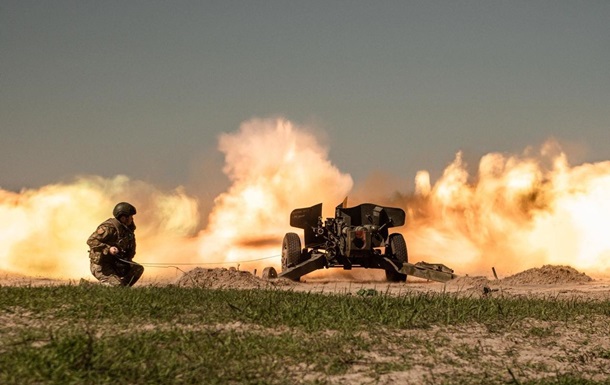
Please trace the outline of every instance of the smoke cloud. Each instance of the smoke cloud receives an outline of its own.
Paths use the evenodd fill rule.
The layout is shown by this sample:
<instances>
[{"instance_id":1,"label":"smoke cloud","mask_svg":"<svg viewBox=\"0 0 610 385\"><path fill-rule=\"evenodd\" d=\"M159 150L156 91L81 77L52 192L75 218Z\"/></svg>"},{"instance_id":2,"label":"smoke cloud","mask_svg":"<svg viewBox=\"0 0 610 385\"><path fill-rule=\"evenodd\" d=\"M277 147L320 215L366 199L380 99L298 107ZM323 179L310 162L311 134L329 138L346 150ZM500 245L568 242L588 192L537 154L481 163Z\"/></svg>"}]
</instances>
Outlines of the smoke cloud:
<instances>
[{"instance_id":1,"label":"smoke cloud","mask_svg":"<svg viewBox=\"0 0 610 385\"><path fill-rule=\"evenodd\" d=\"M73 183L48 185L41 188L12 192L0 189L0 270L35 276L76 279L90 276L86 240L101 222L108 218L116 202L129 201L137 207L138 262L211 267L233 266L250 271L268 266L279 267L282 236L287 232L303 232L289 226L289 214L294 209L324 203L324 216L332 216L334 207L349 195L349 206L367 202L404 208L407 213L407 225L392 230L403 233L407 242L410 260L443 263L455 269L458 274L489 273L492 266L505 275L545 264L566 264L590 273L610 272L610 165L610 161L572 166L556 143L549 142L536 151L529 149L521 155L488 154L481 158L476 175L470 175L460 152L435 183L424 169L415 175L415 190L412 194L396 191L383 175L373 175L365 183L354 187L351 177L337 169L328 158L328 149L320 143L312 129L281 118L247 120L235 132L219 135L218 147L226 160L223 170L231 186L215 198L207 221L201 217L200 207L210 205L200 197L190 196L180 187L168 192L146 183L123 176L108 179L92 176L78 178ZM168 269L146 269L146 277L168 275Z\"/></svg>"},{"instance_id":2,"label":"smoke cloud","mask_svg":"<svg viewBox=\"0 0 610 385\"><path fill-rule=\"evenodd\" d=\"M477 175L473 178L468 174L460 152L433 186L425 170L416 175L416 193L402 201L408 213L408 224L405 233L412 254L420 258L439 261L467 272L489 273L492 266L505 273L512 273L546 264L569 265L593 273L610 271L610 238L606 230L610 227L610 162L603 162L570 167L566 156L555 142L549 140L536 155L507 156L497 153L488 154L481 159Z\"/></svg>"},{"instance_id":3,"label":"smoke cloud","mask_svg":"<svg viewBox=\"0 0 610 385\"><path fill-rule=\"evenodd\" d=\"M224 170L232 184L228 191L215 198L214 208L209 218L209 225L199 236L201 240L199 251L204 260L216 260L234 262L268 258L265 262L248 263L243 266L258 268L268 265L279 266L282 237L288 232L301 230L289 227L289 215L294 208L308 207L321 202L341 202L351 189L353 182L349 175L341 173L328 159L328 150L321 145L309 130L284 119L254 119L242 124L237 133L220 135L219 148L225 155L226 163Z\"/></svg>"},{"instance_id":4,"label":"smoke cloud","mask_svg":"<svg viewBox=\"0 0 610 385\"><path fill-rule=\"evenodd\" d=\"M146 254L148 261L163 259L162 250L149 247L151 242L155 244L166 244L175 238L183 238L196 231L198 224L197 202L194 198L186 196L180 188L170 193L164 193L141 181L132 181L124 175L110 179L95 177L82 177L70 184L55 184L16 193L0 190L0 216L3 220L0 226L0 269L25 275L65 278L86 277L89 273L87 239L100 223L109 217L115 204L122 200L136 203L139 211L136 217L138 241L144 247L139 247L138 253Z\"/></svg>"}]
</instances>

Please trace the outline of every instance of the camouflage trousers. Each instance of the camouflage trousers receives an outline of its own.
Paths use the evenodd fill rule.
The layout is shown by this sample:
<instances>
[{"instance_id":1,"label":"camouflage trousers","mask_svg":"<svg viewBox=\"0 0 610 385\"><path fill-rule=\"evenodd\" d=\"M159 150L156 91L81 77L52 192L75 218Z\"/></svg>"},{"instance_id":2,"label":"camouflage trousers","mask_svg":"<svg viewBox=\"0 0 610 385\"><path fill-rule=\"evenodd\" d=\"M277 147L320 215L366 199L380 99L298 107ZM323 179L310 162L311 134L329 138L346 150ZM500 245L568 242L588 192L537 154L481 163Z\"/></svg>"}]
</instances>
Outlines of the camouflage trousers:
<instances>
[{"instance_id":1,"label":"camouflage trousers","mask_svg":"<svg viewBox=\"0 0 610 385\"><path fill-rule=\"evenodd\" d=\"M99 264L91 262L90 265L90 270L93 276L100 281L101 284L109 286L133 286L141 277L144 271L144 267L141 265L131 261L129 264L117 261L113 261L111 262L103 262Z\"/></svg>"}]
</instances>

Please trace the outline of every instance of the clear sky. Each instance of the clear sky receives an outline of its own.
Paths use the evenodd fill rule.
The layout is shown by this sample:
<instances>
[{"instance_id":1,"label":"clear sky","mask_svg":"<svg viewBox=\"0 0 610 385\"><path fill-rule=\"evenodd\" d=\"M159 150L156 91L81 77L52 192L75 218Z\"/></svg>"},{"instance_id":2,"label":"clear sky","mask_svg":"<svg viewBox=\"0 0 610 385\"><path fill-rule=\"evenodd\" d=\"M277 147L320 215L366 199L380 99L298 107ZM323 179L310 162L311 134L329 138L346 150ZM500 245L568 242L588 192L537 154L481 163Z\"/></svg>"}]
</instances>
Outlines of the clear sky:
<instances>
[{"instance_id":1,"label":"clear sky","mask_svg":"<svg viewBox=\"0 0 610 385\"><path fill-rule=\"evenodd\" d=\"M462 149L466 160L474 161L487 152L521 153L526 146L538 146L551 136L564 145L574 163L610 159L610 1L454 1L152 1L59 1L0 0L0 188L16 191L68 180L77 175L126 176L164 187L199 185L222 180L222 155L217 149L218 134L235 131L248 119L281 116L324 133L332 162L358 182L377 170L411 181L419 169L430 170L434 178Z\"/></svg>"}]
</instances>

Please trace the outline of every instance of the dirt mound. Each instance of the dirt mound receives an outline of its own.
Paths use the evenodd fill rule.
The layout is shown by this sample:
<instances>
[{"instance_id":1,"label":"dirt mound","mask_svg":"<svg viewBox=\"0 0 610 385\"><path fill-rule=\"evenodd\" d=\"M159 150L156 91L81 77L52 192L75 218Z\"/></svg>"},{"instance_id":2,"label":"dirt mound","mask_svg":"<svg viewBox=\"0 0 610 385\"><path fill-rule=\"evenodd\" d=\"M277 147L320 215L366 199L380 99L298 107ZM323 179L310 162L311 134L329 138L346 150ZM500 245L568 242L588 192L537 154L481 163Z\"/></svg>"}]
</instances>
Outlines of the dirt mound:
<instances>
[{"instance_id":1,"label":"dirt mound","mask_svg":"<svg viewBox=\"0 0 610 385\"><path fill-rule=\"evenodd\" d=\"M535 284L550 284L573 283L581 283L593 281L593 279L585 274L580 272L569 266L561 266L545 265L540 268L533 268L502 279L502 283L512 285Z\"/></svg>"},{"instance_id":2,"label":"dirt mound","mask_svg":"<svg viewBox=\"0 0 610 385\"><path fill-rule=\"evenodd\" d=\"M218 289L234 288L235 289L262 289L277 286L287 286L286 280L280 280L268 281L257 277L246 271L240 271L234 268L221 268L209 269L198 267L187 272L177 279L175 285L182 287L200 287Z\"/></svg>"},{"instance_id":3,"label":"dirt mound","mask_svg":"<svg viewBox=\"0 0 610 385\"><path fill-rule=\"evenodd\" d=\"M480 276L461 276L445 283L449 286L456 286L460 288L468 288L472 287L477 288L481 288L488 285L491 282L486 277Z\"/></svg>"},{"instance_id":4,"label":"dirt mound","mask_svg":"<svg viewBox=\"0 0 610 385\"><path fill-rule=\"evenodd\" d=\"M547 285L551 287L555 285L579 284L593 281L593 279L585 274L580 272L569 266L561 266L545 265L540 268L533 268L502 279L491 280L482 276L464 276L458 277L446 283L446 288L450 290L456 290L462 292L480 292L486 294L500 290L512 289L528 285Z\"/></svg>"}]
</instances>

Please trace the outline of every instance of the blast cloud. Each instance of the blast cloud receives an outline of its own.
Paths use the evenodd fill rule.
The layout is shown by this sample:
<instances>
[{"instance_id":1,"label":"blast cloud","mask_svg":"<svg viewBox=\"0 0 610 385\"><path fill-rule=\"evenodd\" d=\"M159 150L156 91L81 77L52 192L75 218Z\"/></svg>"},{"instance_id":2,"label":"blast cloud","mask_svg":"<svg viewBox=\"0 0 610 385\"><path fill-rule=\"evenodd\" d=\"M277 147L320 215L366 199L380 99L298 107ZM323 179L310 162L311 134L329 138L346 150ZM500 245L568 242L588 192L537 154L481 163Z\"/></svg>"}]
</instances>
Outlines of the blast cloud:
<instances>
[{"instance_id":1,"label":"blast cloud","mask_svg":"<svg viewBox=\"0 0 610 385\"><path fill-rule=\"evenodd\" d=\"M137 262L191 264L207 267L234 266L249 270L266 266L279 267L282 236L287 232L302 232L289 226L289 216L292 209L324 203L324 216L332 216L334 206L350 194L349 205L369 202L401 207L407 212L407 225L393 230L403 233L408 243L410 260L443 263L454 268L458 274L489 273L492 265L505 275L546 264L570 265L589 272L610 271L610 200L610 161L572 167L556 144L549 142L536 154L530 150L522 155L488 154L481 159L477 174L471 177L459 153L435 184L424 169L415 176L415 193L407 195L395 191L378 175L353 189L352 177L339 171L328 158L328 152L309 128L279 119L254 119L243 123L237 131L219 136L219 149L225 156L224 172L231 182L230 189L216 197L205 229L200 229L199 199L186 194L182 187L166 193L146 183L120 176L114 178L82 177L70 184L57 184L18 193L0 190L0 243L0 269L32 276L75 278L89 277L86 239L109 214L117 201L133 202L139 210L136 217L138 245ZM167 274L167 270L147 269L147 276Z\"/></svg>"},{"instance_id":2,"label":"blast cloud","mask_svg":"<svg viewBox=\"0 0 610 385\"><path fill-rule=\"evenodd\" d=\"M413 254L425 259L434 259L468 272L488 273L493 266L507 274L547 264L570 265L589 272L607 272L610 268L610 238L606 235L610 224L610 161L571 167L556 143L551 141L544 145L537 155L507 156L497 153L488 154L481 159L477 175L472 182L459 153L433 187L424 172L417 175L415 195L404 199L403 204L408 210L408 222L406 236Z\"/></svg>"},{"instance_id":3,"label":"blast cloud","mask_svg":"<svg viewBox=\"0 0 610 385\"><path fill-rule=\"evenodd\" d=\"M225 154L226 164L224 171L232 183L230 189L216 198L214 208L210 215L208 228L200 233L199 255L205 260L235 262L269 258L263 262L250 263L243 266L251 268L269 265L279 266L282 237L286 232L295 231L288 223L290 212L297 207L306 207L322 202L340 202L349 193L353 183L349 175L341 173L328 159L328 152L307 129L283 119L253 120L243 123L238 132L220 136L219 149Z\"/></svg>"},{"instance_id":4,"label":"blast cloud","mask_svg":"<svg viewBox=\"0 0 610 385\"><path fill-rule=\"evenodd\" d=\"M120 201L138 202L139 210L136 221L144 224L138 228L138 239L143 245L137 250L150 261L162 258L162 250L148 248L149 241L158 244L166 244L175 238L182 238L195 231L198 225L197 202L179 189L169 193L164 193L143 182L130 180L123 175L110 179L95 177L83 177L70 184L55 184L16 193L0 190L0 217L4 219L0 225L0 269L28 275L64 278L87 277L89 273L87 239L100 223L108 218L115 204Z\"/></svg>"}]
</instances>

